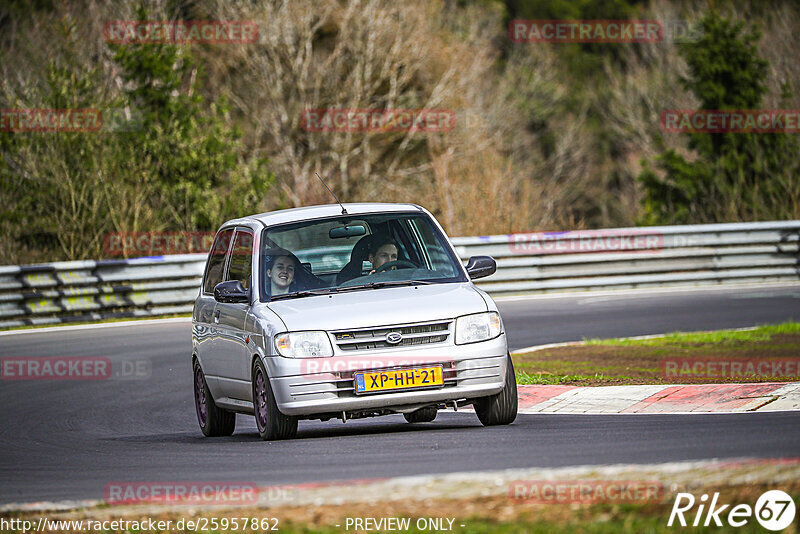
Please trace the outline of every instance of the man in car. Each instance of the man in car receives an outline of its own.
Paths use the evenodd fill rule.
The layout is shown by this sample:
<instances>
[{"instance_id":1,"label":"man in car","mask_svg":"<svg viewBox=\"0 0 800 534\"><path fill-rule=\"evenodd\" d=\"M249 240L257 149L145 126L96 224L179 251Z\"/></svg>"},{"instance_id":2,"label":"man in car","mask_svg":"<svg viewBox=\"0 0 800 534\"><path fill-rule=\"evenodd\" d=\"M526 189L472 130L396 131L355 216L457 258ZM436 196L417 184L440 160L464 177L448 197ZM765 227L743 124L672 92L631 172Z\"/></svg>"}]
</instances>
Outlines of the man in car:
<instances>
[{"instance_id":1,"label":"man in car","mask_svg":"<svg viewBox=\"0 0 800 534\"><path fill-rule=\"evenodd\" d=\"M295 256L286 250L273 248L267 252L267 278L270 284L269 291L270 295L288 294L295 279L295 273L298 264Z\"/></svg>"},{"instance_id":2,"label":"man in car","mask_svg":"<svg viewBox=\"0 0 800 534\"><path fill-rule=\"evenodd\" d=\"M387 237L383 239L376 239L370 248L368 260L372 265L372 269L369 274L372 274L383 265L389 262L393 262L398 260L398 248L396 244L392 239Z\"/></svg>"}]
</instances>

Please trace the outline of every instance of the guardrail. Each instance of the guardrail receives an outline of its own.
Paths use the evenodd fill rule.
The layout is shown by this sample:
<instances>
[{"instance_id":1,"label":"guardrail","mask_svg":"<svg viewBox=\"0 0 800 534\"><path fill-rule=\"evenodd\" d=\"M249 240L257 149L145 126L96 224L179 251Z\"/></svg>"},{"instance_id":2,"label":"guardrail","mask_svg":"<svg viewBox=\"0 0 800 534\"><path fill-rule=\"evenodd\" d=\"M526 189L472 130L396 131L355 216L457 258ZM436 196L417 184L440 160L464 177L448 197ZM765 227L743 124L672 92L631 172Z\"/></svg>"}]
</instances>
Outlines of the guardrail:
<instances>
[{"instance_id":1,"label":"guardrail","mask_svg":"<svg viewBox=\"0 0 800 534\"><path fill-rule=\"evenodd\" d=\"M477 284L491 294L500 295L686 285L789 281L800 281L800 221L770 222L634 228L453 238L452 242L463 261L474 255L491 255L498 261L498 272ZM102 319L190 313L199 288L206 254L186 254L123 260L76 261L36 265L0 267L0 327L89 321Z\"/></svg>"}]
</instances>

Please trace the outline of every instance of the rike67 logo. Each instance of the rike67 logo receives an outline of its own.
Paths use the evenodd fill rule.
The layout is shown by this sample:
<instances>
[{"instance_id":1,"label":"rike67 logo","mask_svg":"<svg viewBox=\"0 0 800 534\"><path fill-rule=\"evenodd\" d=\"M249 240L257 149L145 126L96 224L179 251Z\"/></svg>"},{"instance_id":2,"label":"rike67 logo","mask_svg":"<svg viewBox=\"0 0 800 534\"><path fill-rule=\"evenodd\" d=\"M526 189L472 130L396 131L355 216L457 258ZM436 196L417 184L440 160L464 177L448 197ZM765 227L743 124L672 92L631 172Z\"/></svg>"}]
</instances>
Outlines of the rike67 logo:
<instances>
[{"instance_id":1,"label":"rike67 logo","mask_svg":"<svg viewBox=\"0 0 800 534\"><path fill-rule=\"evenodd\" d=\"M677 518L678 524L683 527L687 526L687 517L693 527L702 526L706 527L713 526L723 527L724 522L733 527L740 527L749 523L754 516L757 521L763 528L773 531L781 531L793 523L796 511L795 504L791 496L780 490L771 490L762 494L758 499L754 508L747 504L738 504L732 507L728 504L719 503L719 492L714 493L710 503L708 494L704 494L697 500L691 493L678 493L672 508L667 525L672 527Z\"/></svg>"}]
</instances>

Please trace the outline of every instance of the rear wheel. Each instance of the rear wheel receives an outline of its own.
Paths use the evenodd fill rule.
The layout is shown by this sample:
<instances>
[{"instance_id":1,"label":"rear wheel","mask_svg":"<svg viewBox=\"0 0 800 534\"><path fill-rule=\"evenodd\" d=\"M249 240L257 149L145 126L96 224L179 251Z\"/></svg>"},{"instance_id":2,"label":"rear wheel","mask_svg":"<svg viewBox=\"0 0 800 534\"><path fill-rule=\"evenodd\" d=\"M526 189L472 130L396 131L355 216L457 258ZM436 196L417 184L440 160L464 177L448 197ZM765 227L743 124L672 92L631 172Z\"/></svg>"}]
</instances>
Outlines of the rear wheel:
<instances>
[{"instance_id":1,"label":"rear wheel","mask_svg":"<svg viewBox=\"0 0 800 534\"><path fill-rule=\"evenodd\" d=\"M290 439L296 436L298 424L297 418L284 415L278 408L263 363L257 358L253 364L252 383L255 417L259 434L263 440L273 440Z\"/></svg>"},{"instance_id":2,"label":"rear wheel","mask_svg":"<svg viewBox=\"0 0 800 534\"><path fill-rule=\"evenodd\" d=\"M512 423L517 416L518 406L517 386L513 364L509 354L507 357L507 366L505 384L503 390L497 394L491 396L478 399L474 404L475 410L479 419L484 426L505 425Z\"/></svg>"},{"instance_id":3,"label":"rear wheel","mask_svg":"<svg viewBox=\"0 0 800 534\"><path fill-rule=\"evenodd\" d=\"M407 422L412 423L419 423L432 422L436 418L438 411L436 407L425 407L409 413L403 414Z\"/></svg>"},{"instance_id":4,"label":"rear wheel","mask_svg":"<svg viewBox=\"0 0 800 534\"><path fill-rule=\"evenodd\" d=\"M210 437L229 436L234 432L236 419L235 413L224 410L216 406L205 379L204 374L199 362L195 361L194 366L194 394L196 411L199 425L204 435Z\"/></svg>"}]
</instances>

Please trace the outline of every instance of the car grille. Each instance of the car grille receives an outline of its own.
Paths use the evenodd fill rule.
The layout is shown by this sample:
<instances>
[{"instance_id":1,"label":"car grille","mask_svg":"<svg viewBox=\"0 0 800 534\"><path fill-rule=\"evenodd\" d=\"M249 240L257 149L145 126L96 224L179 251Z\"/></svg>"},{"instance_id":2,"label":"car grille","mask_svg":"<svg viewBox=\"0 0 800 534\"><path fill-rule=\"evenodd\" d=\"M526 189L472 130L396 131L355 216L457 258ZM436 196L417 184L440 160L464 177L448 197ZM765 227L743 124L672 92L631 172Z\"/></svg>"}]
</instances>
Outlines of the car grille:
<instances>
[{"instance_id":1,"label":"car grille","mask_svg":"<svg viewBox=\"0 0 800 534\"><path fill-rule=\"evenodd\" d=\"M354 374L360 371L349 370L334 373L336 378L329 378L307 384L293 384L293 387L300 387L313 386L313 387L292 393L293 397L298 398L327 393L334 393L339 398L356 398L354 391ZM489 364L479 367L471 366L458 369L455 362L451 361L432 363L426 365L441 365L443 369L444 389L456 387L460 384L473 380L499 377L500 368L499 364ZM371 368L367 371L376 371L401 368L409 368L414 366L389 366ZM481 372L469 377L463 376L472 371L481 370ZM388 390L385 394L392 394Z\"/></svg>"},{"instance_id":2,"label":"car grille","mask_svg":"<svg viewBox=\"0 0 800 534\"><path fill-rule=\"evenodd\" d=\"M446 341L450 335L450 329L451 321L441 321L439 322L388 327L379 327L333 332L336 344L339 349L346 352L375 349L381 349L438 343ZM387 334L394 332L402 334L402 340L398 343L389 343L386 339Z\"/></svg>"}]
</instances>

